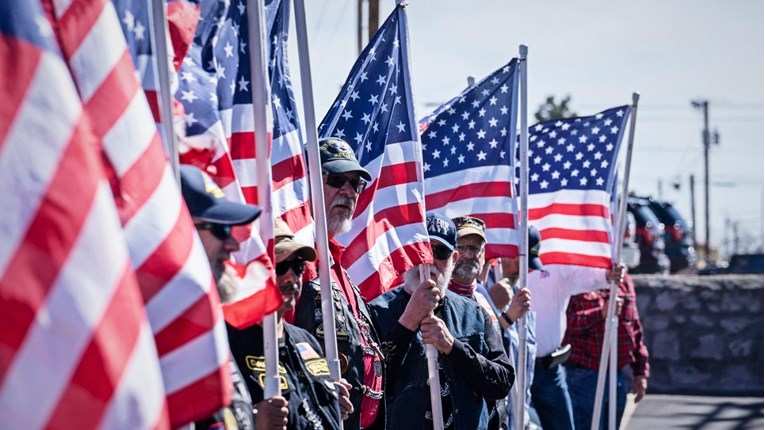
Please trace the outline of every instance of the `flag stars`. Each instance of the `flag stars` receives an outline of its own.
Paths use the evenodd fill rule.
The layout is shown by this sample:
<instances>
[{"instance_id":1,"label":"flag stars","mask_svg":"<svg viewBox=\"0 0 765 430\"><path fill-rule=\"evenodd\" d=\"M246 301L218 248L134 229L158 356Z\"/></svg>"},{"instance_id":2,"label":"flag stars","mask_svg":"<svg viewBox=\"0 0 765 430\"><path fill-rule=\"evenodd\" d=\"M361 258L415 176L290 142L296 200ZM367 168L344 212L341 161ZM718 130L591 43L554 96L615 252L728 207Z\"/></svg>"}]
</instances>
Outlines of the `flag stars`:
<instances>
[{"instance_id":1,"label":"flag stars","mask_svg":"<svg viewBox=\"0 0 765 430\"><path fill-rule=\"evenodd\" d=\"M595 145L591 143L587 145L587 150L588 152L592 152L594 150L595 146Z\"/></svg>"},{"instance_id":2,"label":"flag stars","mask_svg":"<svg viewBox=\"0 0 765 430\"><path fill-rule=\"evenodd\" d=\"M534 173L530 175L529 174L529 178L531 182L537 182L539 178L539 174L535 173Z\"/></svg>"},{"instance_id":3,"label":"flag stars","mask_svg":"<svg viewBox=\"0 0 765 430\"><path fill-rule=\"evenodd\" d=\"M496 139L492 139L489 143L489 144L492 149L496 149L498 145L498 141Z\"/></svg>"},{"instance_id":4,"label":"flag stars","mask_svg":"<svg viewBox=\"0 0 765 430\"><path fill-rule=\"evenodd\" d=\"M448 167L449 161L449 159L448 158L444 158L443 161L443 166L444 168Z\"/></svg>"},{"instance_id":5,"label":"flag stars","mask_svg":"<svg viewBox=\"0 0 765 430\"><path fill-rule=\"evenodd\" d=\"M449 110L448 108L447 113L450 115L454 115L456 113L456 109L455 109L451 107L449 107Z\"/></svg>"},{"instance_id":6,"label":"flag stars","mask_svg":"<svg viewBox=\"0 0 765 430\"><path fill-rule=\"evenodd\" d=\"M247 92L249 91L248 84L249 86L249 81L245 80L244 76L242 75L239 80L238 82L239 86L239 91L241 92L242 91ZM278 108L278 107L282 106L278 97L274 96L274 106Z\"/></svg>"},{"instance_id":7,"label":"flag stars","mask_svg":"<svg viewBox=\"0 0 765 430\"><path fill-rule=\"evenodd\" d=\"M354 102L358 99L360 98L359 93L358 91L353 91L350 96L350 97Z\"/></svg>"},{"instance_id":8,"label":"flag stars","mask_svg":"<svg viewBox=\"0 0 765 430\"><path fill-rule=\"evenodd\" d=\"M579 173L579 170L577 169L573 169L575 170L572 170L570 175L573 177L578 177Z\"/></svg>"},{"instance_id":9,"label":"flag stars","mask_svg":"<svg viewBox=\"0 0 765 430\"><path fill-rule=\"evenodd\" d=\"M428 134L428 138L432 139L436 138L437 134L437 132L433 130L430 130Z\"/></svg>"},{"instance_id":10,"label":"flag stars","mask_svg":"<svg viewBox=\"0 0 765 430\"><path fill-rule=\"evenodd\" d=\"M581 186L586 186L588 182L588 179L585 177L581 177L583 178L580 178L579 182Z\"/></svg>"},{"instance_id":11,"label":"flag stars","mask_svg":"<svg viewBox=\"0 0 765 430\"><path fill-rule=\"evenodd\" d=\"M552 154L554 151L553 147L548 147L546 148L545 149L545 153L548 155Z\"/></svg>"},{"instance_id":12,"label":"flag stars","mask_svg":"<svg viewBox=\"0 0 765 430\"><path fill-rule=\"evenodd\" d=\"M568 152L573 152L575 148L576 147L572 144L570 144L566 146L567 153Z\"/></svg>"},{"instance_id":13,"label":"flag stars","mask_svg":"<svg viewBox=\"0 0 765 430\"><path fill-rule=\"evenodd\" d=\"M194 94L194 92L190 90L189 91L185 91L181 90L182 94L181 99L189 103L193 103L193 101L199 98Z\"/></svg>"},{"instance_id":14,"label":"flag stars","mask_svg":"<svg viewBox=\"0 0 765 430\"><path fill-rule=\"evenodd\" d=\"M558 179L560 176L560 172L556 170L551 173L551 178L554 179Z\"/></svg>"},{"instance_id":15,"label":"flag stars","mask_svg":"<svg viewBox=\"0 0 765 430\"><path fill-rule=\"evenodd\" d=\"M486 134L486 132L482 129L477 132L477 137L480 139L484 139Z\"/></svg>"},{"instance_id":16,"label":"flag stars","mask_svg":"<svg viewBox=\"0 0 765 430\"><path fill-rule=\"evenodd\" d=\"M440 158L440 154L441 154L440 150L437 149L432 152L432 155L435 160L436 159Z\"/></svg>"},{"instance_id":17,"label":"flag stars","mask_svg":"<svg viewBox=\"0 0 765 430\"><path fill-rule=\"evenodd\" d=\"M600 165L602 169L603 168L604 169L608 167L609 163L607 160L603 160Z\"/></svg>"},{"instance_id":18,"label":"flag stars","mask_svg":"<svg viewBox=\"0 0 765 430\"><path fill-rule=\"evenodd\" d=\"M603 154L599 151L597 151L593 156L594 159L596 160L600 160L602 158Z\"/></svg>"},{"instance_id":19,"label":"flag stars","mask_svg":"<svg viewBox=\"0 0 765 430\"><path fill-rule=\"evenodd\" d=\"M477 113L479 113L479 117L484 117L486 113L486 109L484 108L483 108Z\"/></svg>"},{"instance_id":20,"label":"flag stars","mask_svg":"<svg viewBox=\"0 0 765 430\"><path fill-rule=\"evenodd\" d=\"M356 133L356 135L353 140L357 142L359 144L361 144L363 140L363 136L359 133Z\"/></svg>"},{"instance_id":21,"label":"flag stars","mask_svg":"<svg viewBox=\"0 0 765 430\"><path fill-rule=\"evenodd\" d=\"M463 164L465 163L465 159L464 155L460 154L457 158L459 164Z\"/></svg>"},{"instance_id":22,"label":"flag stars","mask_svg":"<svg viewBox=\"0 0 765 430\"><path fill-rule=\"evenodd\" d=\"M500 159L504 159L506 154L507 153L503 150L501 151L500 152Z\"/></svg>"},{"instance_id":23,"label":"flag stars","mask_svg":"<svg viewBox=\"0 0 765 430\"><path fill-rule=\"evenodd\" d=\"M507 130L506 128L502 128L500 131L501 136L504 137L507 135Z\"/></svg>"},{"instance_id":24,"label":"flag stars","mask_svg":"<svg viewBox=\"0 0 765 430\"><path fill-rule=\"evenodd\" d=\"M361 121L363 121L367 126L371 121L371 115L367 113L364 113L362 118Z\"/></svg>"},{"instance_id":25,"label":"flag stars","mask_svg":"<svg viewBox=\"0 0 765 430\"><path fill-rule=\"evenodd\" d=\"M506 93L508 92L509 88L507 84L503 84L500 88L501 93L505 94Z\"/></svg>"},{"instance_id":26,"label":"flag stars","mask_svg":"<svg viewBox=\"0 0 765 430\"><path fill-rule=\"evenodd\" d=\"M385 62L390 66L388 67L393 67L395 64L395 62L392 56L389 56Z\"/></svg>"},{"instance_id":27,"label":"flag stars","mask_svg":"<svg viewBox=\"0 0 765 430\"><path fill-rule=\"evenodd\" d=\"M442 118L437 122L437 125L440 127L442 127L446 125L446 120Z\"/></svg>"},{"instance_id":28,"label":"flag stars","mask_svg":"<svg viewBox=\"0 0 765 430\"><path fill-rule=\"evenodd\" d=\"M456 154L456 150L457 150L456 146L451 146L450 151L451 155L455 155Z\"/></svg>"},{"instance_id":29,"label":"flag stars","mask_svg":"<svg viewBox=\"0 0 765 430\"><path fill-rule=\"evenodd\" d=\"M373 94L368 101L372 104L376 104L379 102L379 98L378 95L374 94Z\"/></svg>"},{"instance_id":30,"label":"flag stars","mask_svg":"<svg viewBox=\"0 0 765 430\"><path fill-rule=\"evenodd\" d=\"M583 158L583 154L582 152L578 152L575 156L575 159L578 161L582 159Z\"/></svg>"},{"instance_id":31,"label":"flag stars","mask_svg":"<svg viewBox=\"0 0 765 430\"><path fill-rule=\"evenodd\" d=\"M495 118L491 118L489 121L490 128L491 127L495 127L497 126L498 120Z\"/></svg>"},{"instance_id":32,"label":"flag stars","mask_svg":"<svg viewBox=\"0 0 765 430\"><path fill-rule=\"evenodd\" d=\"M481 95L485 97L489 95L490 91L488 89L484 89L481 91Z\"/></svg>"},{"instance_id":33,"label":"flag stars","mask_svg":"<svg viewBox=\"0 0 765 430\"><path fill-rule=\"evenodd\" d=\"M585 143L587 140L586 136L583 135L579 137L579 143Z\"/></svg>"},{"instance_id":34,"label":"flag stars","mask_svg":"<svg viewBox=\"0 0 765 430\"><path fill-rule=\"evenodd\" d=\"M466 136L465 133L460 133L460 135L458 137L460 142L463 142L464 141Z\"/></svg>"},{"instance_id":35,"label":"flag stars","mask_svg":"<svg viewBox=\"0 0 765 430\"><path fill-rule=\"evenodd\" d=\"M468 151L473 151L475 146L475 144L471 142L469 142L466 147Z\"/></svg>"},{"instance_id":36,"label":"flag stars","mask_svg":"<svg viewBox=\"0 0 765 430\"><path fill-rule=\"evenodd\" d=\"M464 111L461 115L463 120L467 120L469 118L470 114L466 111Z\"/></svg>"},{"instance_id":37,"label":"flag stars","mask_svg":"<svg viewBox=\"0 0 765 430\"><path fill-rule=\"evenodd\" d=\"M540 189L547 189L549 185L548 181L544 180L541 182L540 183Z\"/></svg>"},{"instance_id":38,"label":"flag stars","mask_svg":"<svg viewBox=\"0 0 765 430\"><path fill-rule=\"evenodd\" d=\"M406 126L403 122L399 121L399 122L400 123L395 126L397 127L399 132L405 132L405 128Z\"/></svg>"},{"instance_id":39,"label":"flag stars","mask_svg":"<svg viewBox=\"0 0 765 430\"><path fill-rule=\"evenodd\" d=\"M590 175L594 177L595 176L596 176L598 172L596 168L595 170L594 168L590 170Z\"/></svg>"},{"instance_id":40,"label":"flag stars","mask_svg":"<svg viewBox=\"0 0 765 430\"><path fill-rule=\"evenodd\" d=\"M496 105L498 99L494 96L492 96L489 100L490 105Z\"/></svg>"},{"instance_id":41,"label":"flag stars","mask_svg":"<svg viewBox=\"0 0 765 430\"><path fill-rule=\"evenodd\" d=\"M229 58L233 57L233 45L228 41L227 40L226 45L224 48L225 55L228 59Z\"/></svg>"},{"instance_id":42,"label":"flag stars","mask_svg":"<svg viewBox=\"0 0 765 430\"><path fill-rule=\"evenodd\" d=\"M561 161L563 157L562 154L558 153L554 156L554 160L555 162L559 162Z\"/></svg>"},{"instance_id":43,"label":"flag stars","mask_svg":"<svg viewBox=\"0 0 765 430\"><path fill-rule=\"evenodd\" d=\"M455 123L452 127L452 129L453 133L457 133L459 130L459 125L458 125Z\"/></svg>"},{"instance_id":44,"label":"flag stars","mask_svg":"<svg viewBox=\"0 0 765 430\"><path fill-rule=\"evenodd\" d=\"M606 140L607 139L605 135L601 135L600 137L599 135L599 143L604 143Z\"/></svg>"},{"instance_id":45,"label":"flag stars","mask_svg":"<svg viewBox=\"0 0 765 430\"><path fill-rule=\"evenodd\" d=\"M593 127L591 130L591 134L596 135L600 132L600 128L598 127Z\"/></svg>"},{"instance_id":46,"label":"flag stars","mask_svg":"<svg viewBox=\"0 0 765 430\"><path fill-rule=\"evenodd\" d=\"M534 158L533 161L534 164L537 165L541 163L542 159L542 158L538 156Z\"/></svg>"},{"instance_id":47,"label":"flag stars","mask_svg":"<svg viewBox=\"0 0 765 430\"><path fill-rule=\"evenodd\" d=\"M470 129L474 129L475 125L476 124L474 120L471 120L468 124L468 128Z\"/></svg>"},{"instance_id":48,"label":"flag stars","mask_svg":"<svg viewBox=\"0 0 765 430\"><path fill-rule=\"evenodd\" d=\"M486 159L487 154L481 150L477 155L479 161L485 161Z\"/></svg>"},{"instance_id":49,"label":"flag stars","mask_svg":"<svg viewBox=\"0 0 765 430\"><path fill-rule=\"evenodd\" d=\"M144 39L144 33L146 29L140 22L136 22L134 27L133 32L135 36L135 39L139 41Z\"/></svg>"},{"instance_id":50,"label":"flag stars","mask_svg":"<svg viewBox=\"0 0 765 430\"><path fill-rule=\"evenodd\" d=\"M606 146L606 150L610 152L611 151L613 150L614 146L613 144L609 143Z\"/></svg>"},{"instance_id":51,"label":"flag stars","mask_svg":"<svg viewBox=\"0 0 765 430\"><path fill-rule=\"evenodd\" d=\"M549 171L549 170L551 167L552 166L548 163L546 163L542 165L542 170L545 172Z\"/></svg>"},{"instance_id":52,"label":"flag stars","mask_svg":"<svg viewBox=\"0 0 765 430\"><path fill-rule=\"evenodd\" d=\"M375 81L380 85L384 85L386 82L386 77L383 75L379 75L378 79Z\"/></svg>"},{"instance_id":53,"label":"flag stars","mask_svg":"<svg viewBox=\"0 0 765 430\"><path fill-rule=\"evenodd\" d=\"M507 106L502 106L500 109L501 114L504 115L508 115L509 109L508 110Z\"/></svg>"},{"instance_id":54,"label":"flag stars","mask_svg":"<svg viewBox=\"0 0 765 430\"><path fill-rule=\"evenodd\" d=\"M443 145L449 145L450 141L450 138L447 136L445 136L442 140Z\"/></svg>"},{"instance_id":55,"label":"flag stars","mask_svg":"<svg viewBox=\"0 0 765 430\"><path fill-rule=\"evenodd\" d=\"M571 165L571 162L567 161L563 163L563 167L565 171L566 170L570 169Z\"/></svg>"},{"instance_id":56,"label":"flag stars","mask_svg":"<svg viewBox=\"0 0 765 430\"><path fill-rule=\"evenodd\" d=\"M619 128L615 126L612 126L610 130L611 134L617 134L619 130Z\"/></svg>"},{"instance_id":57,"label":"flag stars","mask_svg":"<svg viewBox=\"0 0 765 430\"><path fill-rule=\"evenodd\" d=\"M473 108L478 108L480 105L480 103L476 100L474 100L471 104Z\"/></svg>"},{"instance_id":58,"label":"flag stars","mask_svg":"<svg viewBox=\"0 0 765 430\"><path fill-rule=\"evenodd\" d=\"M591 163L590 162L589 160L585 160L583 163L583 167L585 168L589 168Z\"/></svg>"},{"instance_id":59,"label":"flag stars","mask_svg":"<svg viewBox=\"0 0 765 430\"><path fill-rule=\"evenodd\" d=\"M353 117L350 111L348 110L344 110L342 115L341 116L347 121Z\"/></svg>"},{"instance_id":60,"label":"flag stars","mask_svg":"<svg viewBox=\"0 0 765 430\"><path fill-rule=\"evenodd\" d=\"M184 114L184 120L186 124L187 128L192 126L199 121L195 119L195 117L193 112L188 112L190 113Z\"/></svg>"}]
</instances>

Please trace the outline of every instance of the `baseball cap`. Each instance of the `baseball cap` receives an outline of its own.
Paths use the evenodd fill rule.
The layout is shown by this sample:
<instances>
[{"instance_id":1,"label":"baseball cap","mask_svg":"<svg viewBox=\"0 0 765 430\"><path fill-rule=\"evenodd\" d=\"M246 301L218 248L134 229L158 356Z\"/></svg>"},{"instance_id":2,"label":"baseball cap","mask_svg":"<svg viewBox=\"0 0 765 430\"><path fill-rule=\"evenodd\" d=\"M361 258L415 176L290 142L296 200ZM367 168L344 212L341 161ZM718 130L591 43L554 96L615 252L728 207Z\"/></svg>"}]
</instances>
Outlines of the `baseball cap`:
<instances>
[{"instance_id":1,"label":"baseball cap","mask_svg":"<svg viewBox=\"0 0 765 430\"><path fill-rule=\"evenodd\" d=\"M484 221L476 217L464 216L462 217L457 217L452 219L456 227L458 239L470 235L479 235L486 243L485 225Z\"/></svg>"},{"instance_id":2,"label":"baseball cap","mask_svg":"<svg viewBox=\"0 0 765 430\"><path fill-rule=\"evenodd\" d=\"M228 200L222 191L208 175L195 166L187 165L180 165L181 189L183 197L192 217L209 222L228 225L238 225L247 224L255 220L261 214L261 207L254 205L244 204Z\"/></svg>"},{"instance_id":3,"label":"baseball cap","mask_svg":"<svg viewBox=\"0 0 765 430\"><path fill-rule=\"evenodd\" d=\"M540 257L540 248L541 236L538 230L532 226L528 226L528 244L529 248L528 253L528 265L530 269L539 270L544 270Z\"/></svg>"},{"instance_id":4,"label":"baseball cap","mask_svg":"<svg viewBox=\"0 0 765 430\"><path fill-rule=\"evenodd\" d=\"M358 172L363 179L370 181L371 177L370 173L359 164L352 149L348 143L341 139L336 137L329 137L331 138L320 139L319 144L321 161L323 170L332 173L337 173Z\"/></svg>"},{"instance_id":5,"label":"baseball cap","mask_svg":"<svg viewBox=\"0 0 765 430\"><path fill-rule=\"evenodd\" d=\"M278 218L274 222L275 250L275 254L276 264L288 259L291 254L296 253L306 261L315 261L317 256L316 251L311 247L294 241L294 234L286 222Z\"/></svg>"},{"instance_id":6,"label":"baseball cap","mask_svg":"<svg viewBox=\"0 0 765 430\"><path fill-rule=\"evenodd\" d=\"M457 235L456 228L452 220L441 214L432 212L427 214L426 215L426 225L429 236L431 240L438 241L452 251L455 249L457 241Z\"/></svg>"}]
</instances>

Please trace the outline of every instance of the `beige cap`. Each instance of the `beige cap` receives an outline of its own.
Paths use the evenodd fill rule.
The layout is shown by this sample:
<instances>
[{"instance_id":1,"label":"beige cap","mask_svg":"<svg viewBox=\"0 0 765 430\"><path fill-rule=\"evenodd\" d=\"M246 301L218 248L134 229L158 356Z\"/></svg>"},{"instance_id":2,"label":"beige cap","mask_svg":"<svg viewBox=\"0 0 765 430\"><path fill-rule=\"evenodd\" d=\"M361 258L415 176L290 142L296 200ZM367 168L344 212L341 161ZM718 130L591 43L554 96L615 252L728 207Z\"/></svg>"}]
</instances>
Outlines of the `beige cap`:
<instances>
[{"instance_id":1,"label":"beige cap","mask_svg":"<svg viewBox=\"0 0 765 430\"><path fill-rule=\"evenodd\" d=\"M294 253L298 253L300 257L307 261L315 261L317 256L316 251L311 247L294 241L294 234L286 222L277 218L274 222L275 252L276 264L285 260Z\"/></svg>"},{"instance_id":2,"label":"beige cap","mask_svg":"<svg viewBox=\"0 0 765 430\"><path fill-rule=\"evenodd\" d=\"M485 226L484 221L475 217L466 216L462 217L457 217L452 219L457 229L457 239L470 235L479 235L486 243Z\"/></svg>"}]
</instances>

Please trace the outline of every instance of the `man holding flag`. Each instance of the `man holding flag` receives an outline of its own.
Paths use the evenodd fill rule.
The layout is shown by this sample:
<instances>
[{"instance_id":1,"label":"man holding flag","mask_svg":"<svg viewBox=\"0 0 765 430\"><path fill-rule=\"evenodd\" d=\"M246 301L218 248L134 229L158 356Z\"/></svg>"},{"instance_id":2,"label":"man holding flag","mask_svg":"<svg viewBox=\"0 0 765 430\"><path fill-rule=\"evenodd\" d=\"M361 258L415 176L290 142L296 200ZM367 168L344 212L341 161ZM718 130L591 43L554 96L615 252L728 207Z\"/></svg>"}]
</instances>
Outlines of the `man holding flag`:
<instances>
[{"instance_id":1,"label":"man holding flag","mask_svg":"<svg viewBox=\"0 0 765 430\"><path fill-rule=\"evenodd\" d=\"M371 176L358 162L348 143L338 137L319 140L329 250L331 259L332 296L335 307L337 345L342 376L351 384L350 397L355 412L345 419L344 424L349 428L370 428L375 422L384 419L384 413L379 413L383 396L383 357L368 309L357 287L351 281L346 271L340 264L345 248L334 239L336 235L350 230L352 217L359 197ZM295 325L305 329L320 339L324 339L323 320L319 279L317 278L308 283L295 310Z\"/></svg>"}]
</instances>

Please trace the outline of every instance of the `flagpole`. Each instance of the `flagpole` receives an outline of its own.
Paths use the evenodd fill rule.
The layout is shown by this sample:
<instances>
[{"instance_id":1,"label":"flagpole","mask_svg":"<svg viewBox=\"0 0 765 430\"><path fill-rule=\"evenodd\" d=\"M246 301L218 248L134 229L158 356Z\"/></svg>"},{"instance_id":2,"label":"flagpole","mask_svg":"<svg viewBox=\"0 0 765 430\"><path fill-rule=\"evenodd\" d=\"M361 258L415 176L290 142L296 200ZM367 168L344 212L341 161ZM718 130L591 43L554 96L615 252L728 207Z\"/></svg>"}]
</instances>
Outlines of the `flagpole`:
<instances>
[{"instance_id":1,"label":"flagpole","mask_svg":"<svg viewBox=\"0 0 765 430\"><path fill-rule=\"evenodd\" d=\"M303 100L309 181L316 237L316 245L318 253L319 279L321 291L321 305L322 309L325 347L325 354L330 373L330 378L334 381L339 381L341 376L337 347L335 316L331 288L328 241L322 176L318 142L317 125L315 116L309 51L307 35L305 7L304 0L294 0L298 54L301 73L301 83Z\"/></svg>"},{"instance_id":2,"label":"flagpole","mask_svg":"<svg viewBox=\"0 0 765 430\"><path fill-rule=\"evenodd\" d=\"M519 151L520 165L519 183L520 191L520 201L519 216L520 220L519 269L519 285L521 289L527 287L528 263L528 157L527 91L527 61L528 49L527 45L519 45L520 97L520 147ZM518 387L518 402L514 403L515 412L514 416L516 429L524 429L526 386L526 378L527 324L525 314L518 319L518 328L519 344L517 362L516 383Z\"/></svg>"},{"instance_id":3,"label":"flagpole","mask_svg":"<svg viewBox=\"0 0 765 430\"><path fill-rule=\"evenodd\" d=\"M267 248L270 250L272 246L269 242L273 239L273 210L271 200L271 171L270 152L273 124L270 100L270 88L266 63L264 12L263 2L256 0L247 0L247 16L249 25L248 40L250 47L250 75L252 87L252 103L253 107L256 163L256 174L258 202L263 211L259 219L261 235L266 241ZM265 316L262 322L266 370L264 398L270 398L281 394L277 370L278 364L278 348L276 312Z\"/></svg>"},{"instance_id":4,"label":"flagpole","mask_svg":"<svg viewBox=\"0 0 765 430\"><path fill-rule=\"evenodd\" d=\"M610 345L616 337L612 338L613 325L610 320L615 316L618 287L617 283L611 283L603 341L593 411L591 426L591 430L595 430L599 428L605 380L608 362L608 355L611 350L616 355L616 344ZM639 100L639 93L635 92L632 97L630 128L625 164L623 187L616 220L615 231L613 232L614 244L612 251L614 265L620 261L624 235L624 223L629 186L629 182L638 104ZM613 403L611 396L615 396L615 390L611 390L609 397ZM612 373L616 373L617 369L612 369Z\"/></svg>"},{"instance_id":5,"label":"flagpole","mask_svg":"<svg viewBox=\"0 0 765 430\"><path fill-rule=\"evenodd\" d=\"M157 98L161 121L160 131L164 145L176 182L180 185L179 159L178 146L174 134L172 109L173 103L173 96L170 91L170 76L171 70L167 40L167 21L165 11L165 0L147 0L150 4L148 8L149 18L151 22L152 33L151 42L155 60L153 73L156 78L157 90Z\"/></svg>"},{"instance_id":6,"label":"flagpole","mask_svg":"<svg viewBox=\"0 0 765 430\"><path fill-rule=\"evenodd\" d=\"M438 352L434 345L428 344L425 346L428 371L428 381L431 404L431 408L434 430L443 430L444 426L443 419L443 413L438 358ZM420 279L421 283L426 281L429 277L430 272L429 265L420 265Z\"/></svg>"}]
</instances>

